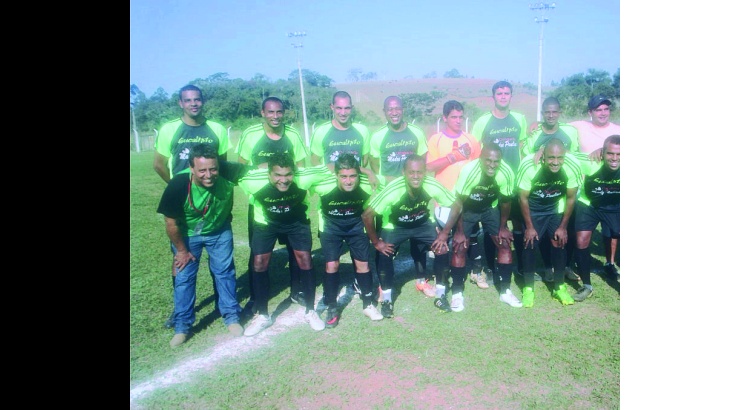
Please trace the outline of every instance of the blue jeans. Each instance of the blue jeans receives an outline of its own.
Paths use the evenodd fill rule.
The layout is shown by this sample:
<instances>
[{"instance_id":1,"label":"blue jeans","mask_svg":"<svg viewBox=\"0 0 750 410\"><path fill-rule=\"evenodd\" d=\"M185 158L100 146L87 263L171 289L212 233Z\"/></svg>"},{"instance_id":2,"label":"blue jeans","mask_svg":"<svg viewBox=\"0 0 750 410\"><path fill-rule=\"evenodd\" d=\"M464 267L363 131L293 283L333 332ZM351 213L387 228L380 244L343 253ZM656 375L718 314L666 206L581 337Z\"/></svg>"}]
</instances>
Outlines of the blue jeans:
<instances>
[{"instance_id":1,"label":"blue jeans","mask_svg":"<svg viewBox=\"0 0 750 410\"><path fill-rule=\"evenodd\" d=\"M174 290L174 308L175 312L174 325L175 333L188 333L195 321L196 284L198 271L203 249L205 248L209 256L209 266L215 277L215 284L218 297L218 307L226 326L238 322L241 309L236 297L236 272L234 260L233 235L230 223L217 234L206 236L183 237L186 247L196 260L188 263L175 277ZM172 245L172 252L176 254L176 248Z\"/></svg>"}]
</instances>

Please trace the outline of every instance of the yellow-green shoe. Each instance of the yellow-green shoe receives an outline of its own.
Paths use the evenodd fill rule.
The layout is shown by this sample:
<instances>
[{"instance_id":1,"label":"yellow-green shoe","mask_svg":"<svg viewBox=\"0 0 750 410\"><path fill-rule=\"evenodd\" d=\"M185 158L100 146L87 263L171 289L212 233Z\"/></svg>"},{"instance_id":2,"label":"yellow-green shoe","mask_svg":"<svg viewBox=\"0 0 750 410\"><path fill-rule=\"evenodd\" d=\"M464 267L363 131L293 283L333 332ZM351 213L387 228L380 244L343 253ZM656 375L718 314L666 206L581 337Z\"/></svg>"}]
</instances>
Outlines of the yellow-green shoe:
<instances>
[{"instance_id":1,"label":"yellow-green shoe","mask_svg":"<svg viewBox=\"0 0 750 410\"><path fill-rule=\"evenodd\" d=\"M553 291L553 297L557 299L564 305L571 305L575 303L574 299L570 295L567 290L567 286L565 284L561 284L557 289Z\"/></svg>"},{"instance_id":2,"label":"yellow-green shoe","mask_svg":"<svg viewBox=\"0 0 750 410\"><path fill-rule=\"evenodd\" d=\"M532 287L525 287L523 288L522 299L522 306L525 307L529 308L533 307L534 301L534 292Z\"/></svg>"}]
</instances>

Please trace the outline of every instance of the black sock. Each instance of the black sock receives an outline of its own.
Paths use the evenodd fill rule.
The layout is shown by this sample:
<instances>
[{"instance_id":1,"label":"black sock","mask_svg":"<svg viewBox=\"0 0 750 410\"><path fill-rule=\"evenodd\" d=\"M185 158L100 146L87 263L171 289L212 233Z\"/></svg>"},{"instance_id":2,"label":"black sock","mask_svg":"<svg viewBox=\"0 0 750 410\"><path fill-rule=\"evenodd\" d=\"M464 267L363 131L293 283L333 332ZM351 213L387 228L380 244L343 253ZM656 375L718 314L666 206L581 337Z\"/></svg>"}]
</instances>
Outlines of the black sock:
<instances>
[{"instance_id":1,"label":"black sock","mask_svg":"<svg viewBox=\"0 0 750 410\"><path fill-rule=\"evenodd\" d=\"M254 310L256 310L258 314L264 315L268 315L268 302L270 291L270 279L268 270L257 272L252 275L253 287L255 293Z\"/></svg>"},{"instance_id":2,"label":"black sock","mask_svg":"<svg viewBox=\"0 0 750 410\"><path fill-rule=\"evenodd\" d=\"M300 269L300 273L303 290L305 299L306 311L314 310L315 296L315 277L313 269Z\"/></svg>"},{"instance_id":3,"label":"black sock","mask_svg":"<svg viewBox=\"0 0 750 410\"><path fill-rule=\"evenodd\" d=\"M489 233L485 232L483 240L484 240L484 248L486 263L488 267L491 271L494 271L496 266L495 262L495 258L497 254L498 250L493 241Z\"/></svg>"},{"instance_id":4,"label":"black sock","mask_svg":"<svg viewBox=\"0 0 750 410\"><path fill-rule=\"evenodd\" d=\"M448 284L448 276L450 271L449 262L449 252L441 255L435 255L433 266L433 270L436 278L436 284L439 284L447 286Z\"/></svg>"},{"instance_id":5,"label":"black sock","mask_svg":"<svg viewBox=\"0 0 750 410\"><path fill-rule=\"evenodd\" d=\"M466 266L462 267L451 267L450 272L452 280L451 291L453 295L460 292L464 292L464 285L466 277Z\"/></svg>"},{"instance_id":6,"label":"black sock","mask_svg":"<svg viewBox=\"0 0 750 410\"><path fill-rule=\"evenodd\" d=\"M519 274L524 274L523 265L523 260L524 238L524 234L520 233L513 232L513 240L514 244L513 245L515 250L517 265L517 270Z\"/></svg>"},{"instance_id":7,"label":"black sock","mask_svg":"<svg viewBox=\"0 0 750 410\"><path fill-rule=\"evenodd\" d=\"M554 270L554 276L555 288L564 283L565 275L565 255L566 257L565 249L555 247L550 245L550 256L551 260Z\"/></svg>"},{"instance_id":8,"label":"black sock","mask_svg":"<svg viewBox=\"0 0 750 410\"><path fill-rule=\"evenodd\" d=\"M295 257L293 248L287 244L287 247L286 247L289 258L290 287L291 294L294 295L298 294L298 292L302 291L301 286L301 277L300 270Z\"/></svg>"},{"instance_id":9,"label":"black sock","mask_svg":"<svg viewBox=\"0 0 750 410\"><path fill-rule=\"evenodd\" d=\"M584 285L591 285L591 277L590 273L591 259L591 253L588 247L585 249L576 249L576 262L578 266L578 273Z\"/></svg>"},{"instance_id":10,"label":"black sock","mask_svg":"<svg viewBox=\"0 0 750 410\"><path fill-rule=\"evenodd\" d=\"M360 297L364 308L373 303L375 299L374 292L372 280L372 274L370 270L366 272L362 273L356 272L355 276L360 287L361 293Z\"/></svg>"},{"instance_id":11,"label":"black sock","mask_svg":"<svg viewBox=\"0 0 750 410\"><path fill-rule=\"evenodd\" d=\"M338 271L332 273L326 272L324 277L325 282L323 287L324 291L324 303L329 307L336 307L337 303L337 299L339 290L340 280L340 275Z\"/></svg>"},{"instance_id":12,"label":"black sock","mask_svg":"<svg viewBox=\"0 0 750 410\"><path fill-rule=\"evenodd\" d=\"M506 290L509 289L512 278L512 264L507 264L497 263L497 269L492 272L497 272L495 279L494 277L495 285L496 289L501 293L505 293Z\"/></svg>"}]
</instances>

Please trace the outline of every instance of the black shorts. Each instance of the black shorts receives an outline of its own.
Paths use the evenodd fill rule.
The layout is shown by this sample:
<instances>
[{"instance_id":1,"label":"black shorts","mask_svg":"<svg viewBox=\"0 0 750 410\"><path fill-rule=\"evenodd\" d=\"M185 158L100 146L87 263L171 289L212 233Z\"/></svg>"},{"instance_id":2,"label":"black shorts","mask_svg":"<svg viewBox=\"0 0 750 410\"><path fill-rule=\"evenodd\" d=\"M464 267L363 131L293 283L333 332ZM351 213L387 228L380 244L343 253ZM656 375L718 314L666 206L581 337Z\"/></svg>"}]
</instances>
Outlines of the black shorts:
<instances>
[{"instance_id":1,"label":"black shorts","mask_svg":"<svg viewBox=\"0 0 750 410\"><path fill-rule=\"evenodd\" d=\"M339 261L342 254L344 241L348 245L351 258L355 260L368 262L369 258L369 240L366 234L361 229L357 232L353 232L348 234L336 234L325 231L319 233L321 248L323 252L326 262Z\"/></svg>"},{"instance_id":2,"label":"black shorts","mask_svg":"<svg viewBox=\"0 0 750 410\"><path fill-rule=\"evenodd\" d=\"M610 237L619 238L620 234L620 215L619 211L605 211L597 209L578 201L575 210L576 215L575 226L575 231L594 231L599 223L601 223L601 234L605 237Z\"/></svg>"},{"instance_id":3,"label":"black shorts","mask_svg":"<svg viewBox=\"0 0 750 410\"><path fill-rule=\"evenodd\" d=\"M464 232L470 232L470 237L477 237L482 232L495 236L498 234L500 226L500 210L495 206L494 208L488 208L483 211L477 213L471 212L463 212L463 226ZM480 227L480 221L481 223L481 230Z\"/></svg>"},{"instance_id":4,"label":"black shorts","mask_svg":"<svg viewBox=\"0 0 750 410\"><path fill-rule=\"evenodd\" d=\"M312 240L310 224L302 221L290 223L282 224L271 222L267 225L261 224L255 221L253 225L253 236L251 244L252 251L257 255L269 253L273 251L277 239L283 235L287 237L287 242L293 249L301 251L311 252L312 244Z\"/></svg>"},{"instance_id":5,"label":"black shorts","mask_svg":"<svg viewBox=\"0 0 750 410\"><path fill-rule=\"evenodd\" d=\"M416 228L408 228L396 227L393 229L384 229L380 231L380 238L385 242L390 243L397 247L407 240L415 241L421 245L427 245L428 250L437 237L437 233L435 223L428 222Z\"/></svg>"},{"instance_id":6,"label":"black shorts","mask_svg":"<svg viewBox=\"0 0 750 410\"><path fill-rule=\"evenodd\" d=\"M554 238L554 234L558 227L559 227L562 220L562 213L535 215L532 211L531 219L540 241L546 237L546 239L551 240Z\"/></svg>"}]
</instances>

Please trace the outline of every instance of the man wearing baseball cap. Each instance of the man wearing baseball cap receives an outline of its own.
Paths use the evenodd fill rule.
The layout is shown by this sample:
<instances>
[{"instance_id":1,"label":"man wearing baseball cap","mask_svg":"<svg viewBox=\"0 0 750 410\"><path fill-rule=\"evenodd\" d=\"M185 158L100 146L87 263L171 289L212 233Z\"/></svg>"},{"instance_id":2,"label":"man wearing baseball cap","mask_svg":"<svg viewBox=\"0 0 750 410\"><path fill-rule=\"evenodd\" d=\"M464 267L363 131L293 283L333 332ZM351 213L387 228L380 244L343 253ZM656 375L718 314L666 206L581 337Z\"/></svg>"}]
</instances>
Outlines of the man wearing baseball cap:
<instances>
[{"instance_id":1,"label":"man wearing baseball cap","mask_svg":"<svg viewBox=\"0 0 750 410\"><path fill-rule=\"evenodd\" d=\"M600 159L601 155L601 148L605 139L611 135L620 135L620 126L609 121L612 102L608 97L602 94L592 96L588 103L588 112L590 116L590 121L581 120L569 123L578 129L579 145L580 152L596 155L596 159Z\"/></svg>"}]
</instances>

